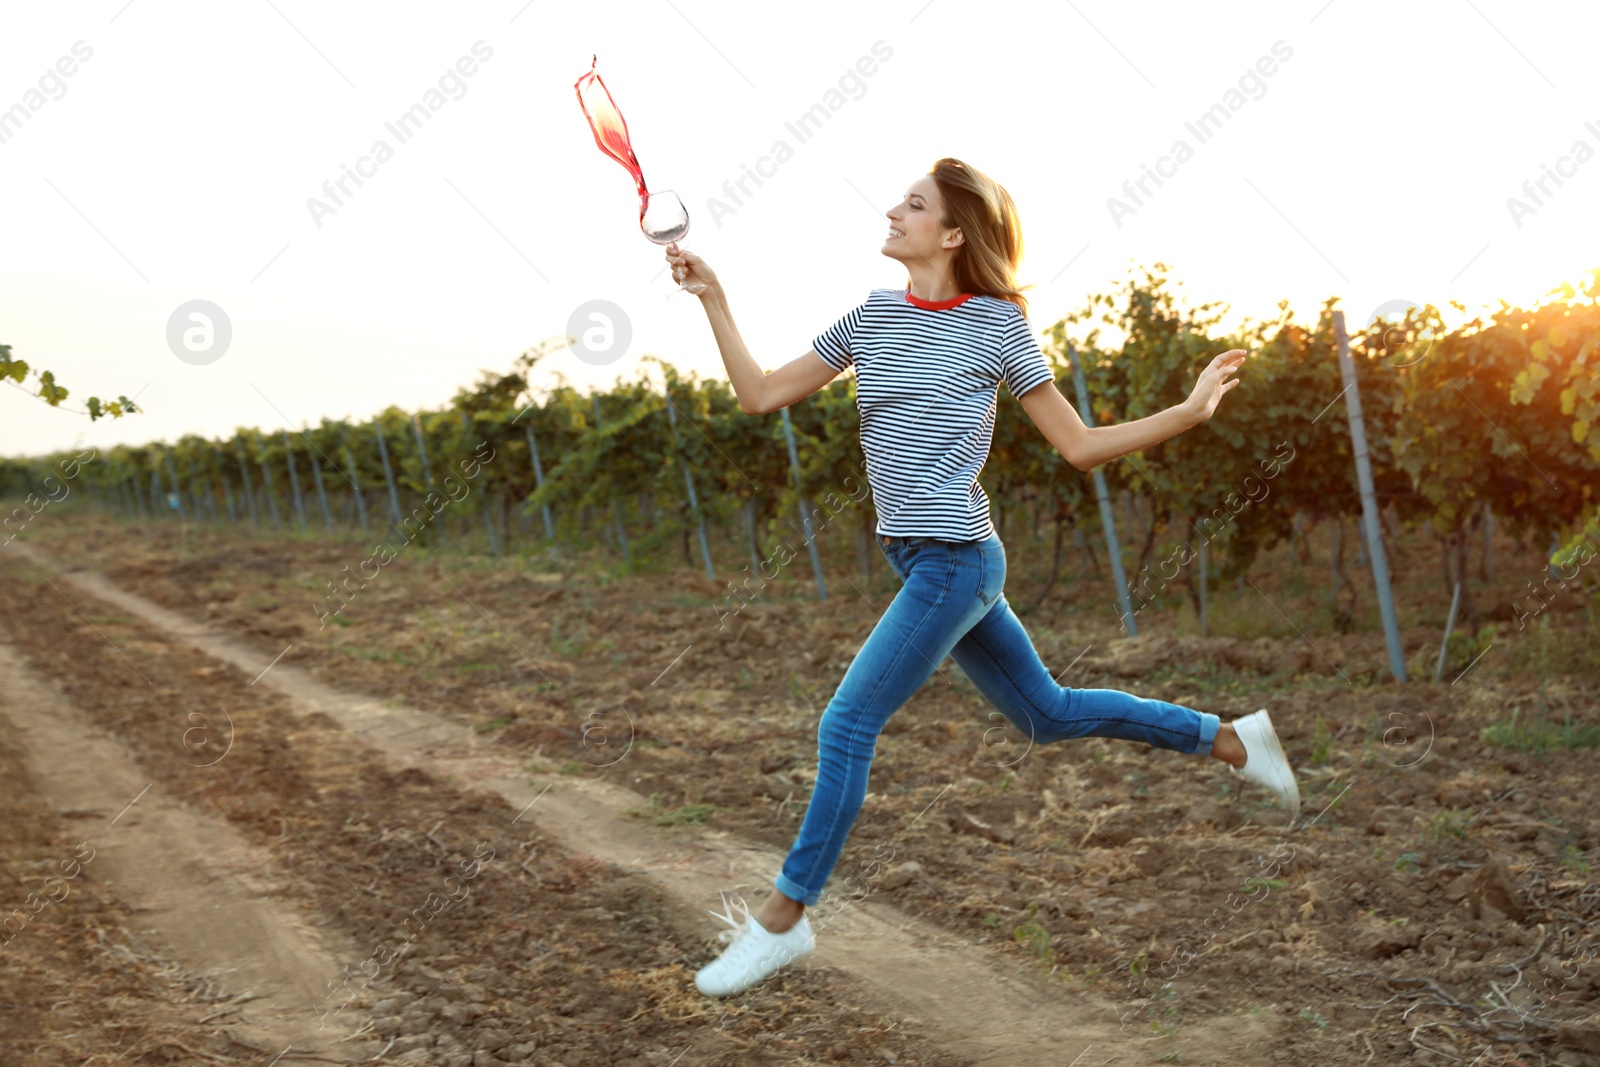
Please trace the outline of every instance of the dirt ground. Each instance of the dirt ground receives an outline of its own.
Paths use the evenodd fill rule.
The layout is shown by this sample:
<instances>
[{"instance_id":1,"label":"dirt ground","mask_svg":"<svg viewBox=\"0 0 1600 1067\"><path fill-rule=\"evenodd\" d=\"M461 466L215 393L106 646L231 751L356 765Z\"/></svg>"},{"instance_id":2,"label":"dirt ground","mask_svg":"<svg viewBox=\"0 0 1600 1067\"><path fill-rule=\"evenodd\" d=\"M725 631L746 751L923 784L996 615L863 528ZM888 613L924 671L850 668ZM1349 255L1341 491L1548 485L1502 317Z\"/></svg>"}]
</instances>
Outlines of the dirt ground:
<instances>
[{"instance_id":1,"label":"dirt ground","mask_svg":"<svg viewBox=\"0 0 1600 1067\"><path fill-rule=\"evenodd\" d=\"M86 598L51 589L52 575L8 558L0 582L1 639L60 689L91 725L124 745L127 760L160 792L230 826L258 848L283 899L360 951L342 958L343 974L300 1007L303 1021L345 1037L365 1031L379 1039L330 1062L364 1062L387 1047L387 1063L665 1064L692 1047L696 1063L884 1062L880 1049L902 1063L964 1064L862 1010L817 977L790 977L783 995L719 1025L723 1007L694 992L691 973L705 960L705 929L645 882L558 847L503 801L413 772L395 773L331 722L295 715L280 696L184 644ZM5 953L6 1064L234 1062L265 1065L281 1048L240 1047L205 1010L178 1011L191 997L151 979L160 964L121 946L133 921L91 863L70 883L72 906L54 904L19 931ZM20 772L6 777L7 834L5 857L18 906L56 861L73 857L75 826L39 798L39 785ZM208 907L208 887L195 885L189 903ZM220 762L204 767L230 734L234 742ZM10 770L19 754L0 748Z\"/></svg>"},{"instance_id":2,"label":"dirt ground","mask_svg":"<svg viewBox=\"0 0 1600 1067\"><path fill-rule=\"evenodd\" d=\"M117 813L58 807L45 799L16 738L16 722L0 711L0 857L6 896L5 927L0 936L0 973L6 977L0 1003L0 1057L5 1063L63 1067L68 1064L120 1062L119 1053L137 1063L184 1063L227 1044L224 1026L199 1022L225 1002L203 976L190 973L150 949L133 932L133 909L100 882L95 866Z\"/></svg>"},{"instance_id":3,"label":"dirt ground","mask_svg":"<svg viewBox=\"0 0 1600 1067\"><path fill-rule=\"evenodd\" d=\"M1024 621L1062 684L1118 687L1232 716L1268 706L1302 781L1303 814L1296 826L1216 761L1099 739L1034 747L1007 730L950 660L891 722L879 744L867 804L818 909L819 952L736 1004L735 1020L693 991L692 972L714 954L714 921L630 869L563 846L493 793L392 764L329 716L305 715L242 670L65 583L62 570L83 568L254 650L262 668L281 661L330 686L405 704L474 732L525 762L528 776L600 783L636 793L634 808L599 814L665 835L689 833L781 851L793 840L814 773L816 718L896 586L841 574L819 604L802 578L775 585L730 614L724 590L691 572L612 579L541 573L521 561L468 560L412 549L373 580L344 585L342 612L329 590L371 552L356 542L260 539L173 523L128 525L79 514L25 538L49 565L0 556L0 640L125 754L154 791L227 826L264 857L273 897L298 908L357 977L323 1005L362 1045L339 1062L495 1063L709 1063L968 1063L944 1037L961 1021L878 1011L828 955L830 921L842 937L854 910L880 906L1028 987L1092 1037L1081 1062L1600 1064L1600 891L1590 870L1600 846L1589 748L1518 746L1517 721L1563 723L1573 737L1600 723L1594 674L1539 666L1506 620L1480 666L1440 683L1384 684L1382 639L1371 633L1199 638L1141 618L1147 637L1118 640L1110 612L1052 610ZM15 1063L101 1062L109 1043L52 1008L32 976L45 970L136 1063L191 1063L156 1035L174 1033L205 1062L266 1063L166 984L118 994L104 957L129 922L91 864L70 887L98 919L53 904L4 948L7 1047ZM71 857L73 828L22 771L6 775L7 834L7 870ZM396 966L368 958L452 871L491 848L467 894L426 922ZM1287 618L1309 618L1314 598L1268 561L1260 590ZM1439 629L1415 610L1405 633L1408 658L1438 647ZM221 741L217 709L227 709L234 745L213 769L201 766ZM1539 565L1508 552L1497 562L1510 588ZM10 720L0 722L0 758L24 764ZM1007 595L1022 603L1030 577L1014 563ZM69 925L58 938L32 937L46 920Z\"/></svg>"}]
</instances>

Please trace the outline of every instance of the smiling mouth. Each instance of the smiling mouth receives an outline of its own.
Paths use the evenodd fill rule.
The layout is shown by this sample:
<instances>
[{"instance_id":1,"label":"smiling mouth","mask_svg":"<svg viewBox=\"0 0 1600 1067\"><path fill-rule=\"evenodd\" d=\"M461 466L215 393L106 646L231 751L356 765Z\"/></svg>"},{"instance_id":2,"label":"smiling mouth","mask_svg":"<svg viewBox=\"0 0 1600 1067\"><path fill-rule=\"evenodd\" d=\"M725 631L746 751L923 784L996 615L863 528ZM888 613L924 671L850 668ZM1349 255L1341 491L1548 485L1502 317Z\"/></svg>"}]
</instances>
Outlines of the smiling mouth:
<instances>
[{"instance_id":1,"label":"smiling mouth","mask_svg":"<svg viewBox=\"0 0 1600 1067\"><path fill-rule=\"evenodd\" d=\"M891 229L888 234L886 239L891 240L904 237L904 233Z\"/></svg>"}]
</instances>

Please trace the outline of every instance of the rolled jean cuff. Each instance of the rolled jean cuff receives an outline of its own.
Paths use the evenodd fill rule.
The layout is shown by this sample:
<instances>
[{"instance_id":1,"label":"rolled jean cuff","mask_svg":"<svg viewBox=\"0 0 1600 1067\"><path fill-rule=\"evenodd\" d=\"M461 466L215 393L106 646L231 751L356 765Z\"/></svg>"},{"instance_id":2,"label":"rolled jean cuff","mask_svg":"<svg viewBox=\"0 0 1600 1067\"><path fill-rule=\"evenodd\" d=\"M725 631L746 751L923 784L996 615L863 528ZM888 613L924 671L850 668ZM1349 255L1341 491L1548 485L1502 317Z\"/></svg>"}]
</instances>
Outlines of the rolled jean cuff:
<instances>
[{"instance_id":1,"label":"rolled jean cuff","mask_svg":"<svg viewBox=\"0 0 1600 1067\"><path fill-rule=\"evenodd\" d=\"M1221 720L1216 714L1204 712L1197 712L1201 719L1199 738L1193 754L1209 756L1212 752L1212 747L1215 737L1220 730Z\"/></svg>"},{"instance_id":2,"label":"rolled jean cuff","mask_svg":"<svg viewBox=\"0 0 1600 1067\"><path fill-rule=\"evenodd\" d=\"M809 892L788 878L781 871L776 877L774 883L776 889L786 896L809 907L815 906L820 899L821 891L814 893Z\"/></svg>"}]
</instances>

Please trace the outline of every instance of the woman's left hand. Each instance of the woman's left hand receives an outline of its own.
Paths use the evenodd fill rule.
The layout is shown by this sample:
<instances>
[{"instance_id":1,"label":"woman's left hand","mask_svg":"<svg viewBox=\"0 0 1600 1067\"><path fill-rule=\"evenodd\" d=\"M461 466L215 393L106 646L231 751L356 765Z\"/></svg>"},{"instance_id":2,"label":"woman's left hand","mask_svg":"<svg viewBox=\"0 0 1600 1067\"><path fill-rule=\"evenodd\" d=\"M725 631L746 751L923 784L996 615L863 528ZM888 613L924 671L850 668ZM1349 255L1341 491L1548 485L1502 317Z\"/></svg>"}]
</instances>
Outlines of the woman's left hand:
<instances>
[{"instance_id":1,"label":"woman's left hand","mask_svg":"<svg viewBox=\"0 0 1600 1067\"><path fill-rule=\"evenodd\" d=\"M1222 396L1240 384L1240 379L1230 377L1240 368L1248 354L1247 350L1237 349L1221 353L1212 360L1201 373L1193 390L1184 404L1199 423L1209 420L1214 413Z\"/></svg>"}]
</instances>

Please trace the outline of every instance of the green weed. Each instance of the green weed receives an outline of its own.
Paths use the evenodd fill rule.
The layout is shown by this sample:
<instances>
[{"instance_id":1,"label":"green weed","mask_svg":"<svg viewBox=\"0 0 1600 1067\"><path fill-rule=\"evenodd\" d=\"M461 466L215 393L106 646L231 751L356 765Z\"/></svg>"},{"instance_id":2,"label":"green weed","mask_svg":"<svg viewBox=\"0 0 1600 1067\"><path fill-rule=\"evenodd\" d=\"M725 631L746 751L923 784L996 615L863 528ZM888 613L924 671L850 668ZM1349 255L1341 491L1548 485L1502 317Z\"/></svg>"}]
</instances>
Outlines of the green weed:
<instances>
[{"instance_id":1,"label":"green weed","mask_svg":"<svg viewBox=\"0 0 1600 1067\"><path fill-rule=\"evenodd\" d=\"M706 818L718 809L714 804L685 804L680 808L660 816L655 820L655 824L661 826L696 824L703 823Z\"/></svg>"},{"instance_id":2,"label":"green weed","mask_svg":"<svg viewBox=\"0 0 1600 1067\"><path fill-rule=\"evenodd\" d=\"M978 795L988 794L998 794L1008 792L1016 775L1008 772L1000 784L994 785L987 783L982 783L974 790Z\"/></svg>"},{"instance_id":3,"label":"green weed","mask_svg":"<svg viewBox=\"0 0 1600 1067\"><path fill-rule=\"evenodd\" d=\"M1560 863L1563 869L1579 874L1588 874L1591 869L1591 865L1573 844L1568 844L1563 847Z\"/></svg>"},{"instance_id":4,"label":"green weed","mask_svg":"<svg viewBox=\"0 0 1600 1067\"><path fill-rule=\"evenodd\" d=\"M1474 811L1452 807L1433 814L1424 827L1424 836L1430 840L1443 843L1451 838L1464 839L1468 834L1475 816Z\"/></svg>"},{"instance_id":5,"label":"green weed","mask_svg":"<svg viewBox=\"0 0 1600 1067\"><path fill-rule=\"evenodd\" d=\"M1314 765L1325 766L1330 762L1331 754L1331 732L1324 718L1320 714L1315 718L1312 740L1312 761Z\"/></svg>"},{"instance_id":6,"label":"green weed","mask_svg":"<svg viewBox=\"0 0 1600 1067\"><path fill-rule=\"evenodd\" d=\"M550 651L561 656L573 658L581 657L585 652L585 639L587 635L587 628L580 619L575 626L569 624L565 613L560 613L553 619L547 639L547 646Z\"/></svg>"},{"instance_id":7,"label":"green weed","mask_svg":"<svg viewBox=\"0 0 1600 1067\"><path fill-rule=\"evenodd\" d=\"M790 676L787 685L787 695L792 699L810 705L815 702L815 695L811 686L797 676Z\"/></svg>"},{"instance_id":8,"label":"green weed","mask_svg":"<svg viewBox=\"0 0 1600 1067\"><path fill-rule=\"evenodd\" d=\"M1484 728L1481 732L1482 739L1492 744L1527 752L1542 753L1552 749L1578 750L1600 746L1600 724L1573 722L1570 713L1562 723L1555 723L1544 717L1521 719L1521 708L1516 708L1509 722L1497 723Z\"/></svg>"},{"instance_id":9,"label":"green weed","mask_svg":"<svg viewBox=\"0 0 1600 1067\"><path fill-rule=\"evenodd\" d=\"M374 649L364 649L357 648L348 650L359 657L375 661L389 662L407 665L416 665L418 661L407 657L402 653L396 650Z\"/></svg>"},{"instance_id":10,"label":"green weed","mask_svg":"<svg viewBox=\"0 0 1600 1067\"><path fill-rule=\"evenodd\" d=\"M1014 939L1042 966L1049 966L1053 958L1050 935L1044 926L1035 919L1039 903L1030 901L1025 921L1014 928Z\"/></svg>"},{"instance_id":11,"label":"green weed","mask_svg":"<svg viewBox=\"0 0 1600 1067\"><path fill-rule=\"evenodd\" d=\"M480 733L503 728L511 724L514 720L508 717L498 717L487 722L478 724L475 729Z\"/></svg>"},{"instance_id":12,"label":"green weed","mask_svg":"<svg viewBox=\"0 0 1600 1067\"><path fill-rule=\"evenodd\" d=\"M643 817L651 817L654 825L662 827L703 823L706 818L718 809L715 804L687 803L680 805L669 805L664 802L660 793L654 793L649 797L649 809L628 808L628 814Z\"/></svg>"},{"instance_id":13,"label":"green weed","mask_svg":"<svg viewBox=\"0 0 1600 1067\"><path fill-rule=\"evenodd\" d=\"M1180 1025L1179 1014L1175 1002L1176 994L1172 982L1165 982L1151 998L1152 1004L1160 1009L1158 1017L1152 1020L1152 1029L1157 1036L1176 1037ZM1163 1061L1182 1062L1181 1052L1175 1049L1161 1057Z\"/></svg>"},{"instance_id":14,"label":"green weed","mask_svg":"<svg viewBox=\"0 0 1600 1067\"><path fill-rule=\"evenodd\" d=\"M1446 646L1446 674L1457 673L1464 670L1488 650L1497 635L1493 625L1485 625L1475 634L1470 634L1462 630L1453 631Z\"/></svg>"}]
</instances>

